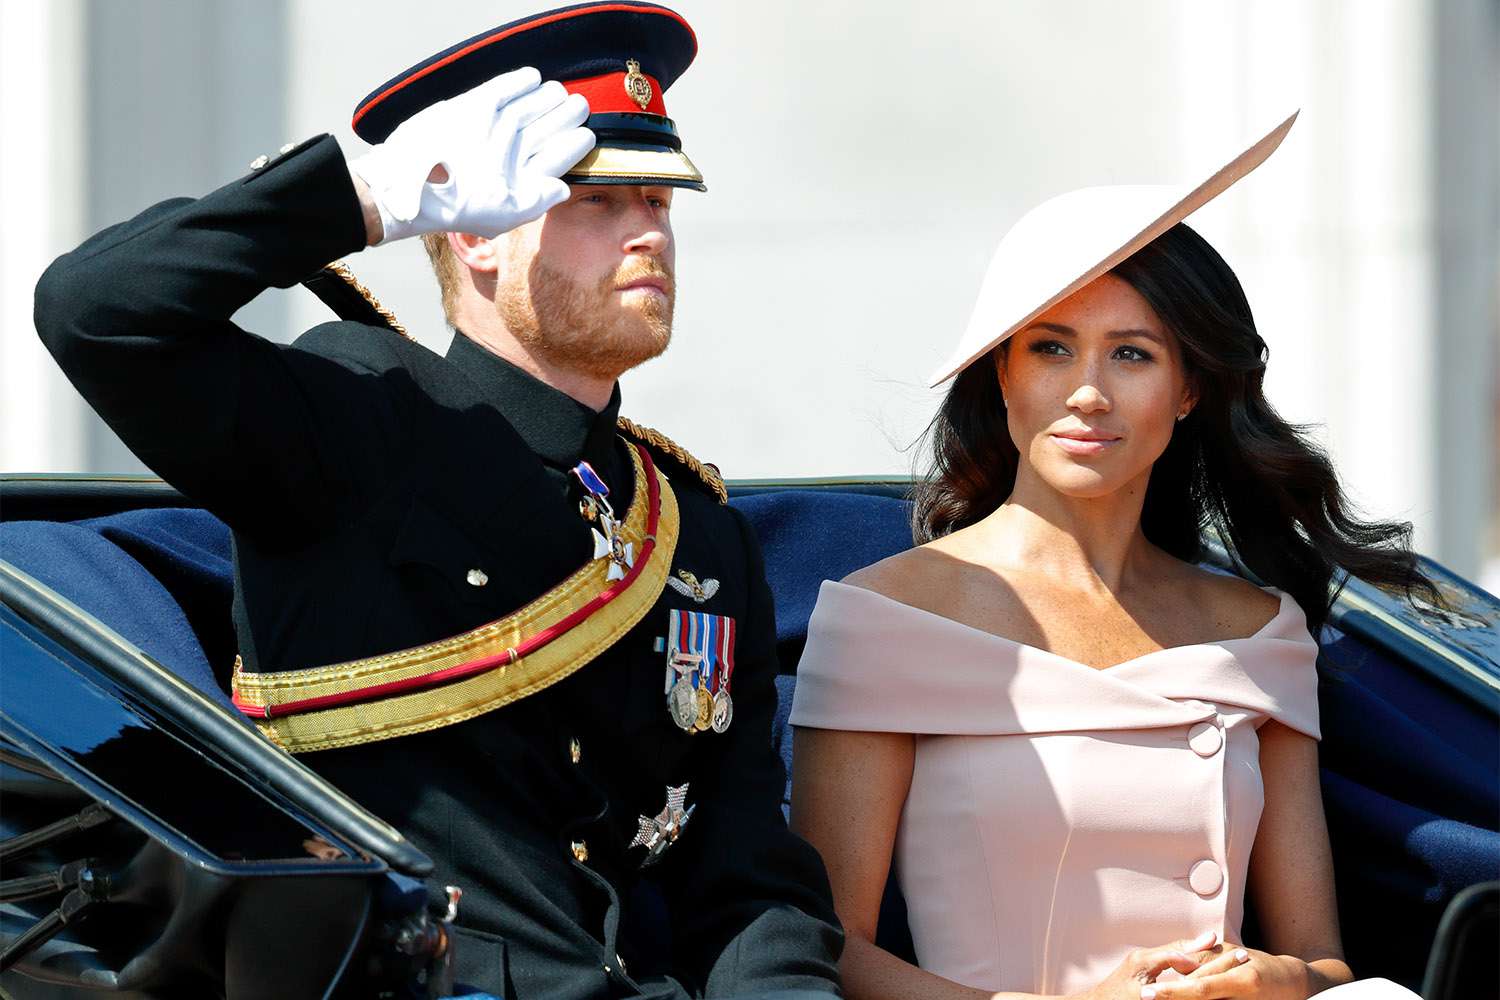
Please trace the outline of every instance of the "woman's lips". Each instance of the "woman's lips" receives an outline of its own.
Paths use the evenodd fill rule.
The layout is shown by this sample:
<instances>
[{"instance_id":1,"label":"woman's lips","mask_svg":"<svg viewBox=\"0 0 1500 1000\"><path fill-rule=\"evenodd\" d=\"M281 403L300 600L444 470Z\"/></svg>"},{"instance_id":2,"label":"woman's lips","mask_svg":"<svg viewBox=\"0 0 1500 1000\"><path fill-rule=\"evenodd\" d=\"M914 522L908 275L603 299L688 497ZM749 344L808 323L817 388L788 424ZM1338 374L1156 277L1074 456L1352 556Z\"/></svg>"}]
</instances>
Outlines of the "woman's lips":
<instances>
[{"instance_id":1,"label":"woman's lips","mask_svg":"<svg viewBox=\"0 0 1500 1000\"><path fill-rule=\"evenodd\" d=\"M1089 435L1076 435L1053 434L1052 438L1062 450L1071 455L1088 457L1101 454L1123 439L1116 437Z\"/></svg>"}]
</instances>

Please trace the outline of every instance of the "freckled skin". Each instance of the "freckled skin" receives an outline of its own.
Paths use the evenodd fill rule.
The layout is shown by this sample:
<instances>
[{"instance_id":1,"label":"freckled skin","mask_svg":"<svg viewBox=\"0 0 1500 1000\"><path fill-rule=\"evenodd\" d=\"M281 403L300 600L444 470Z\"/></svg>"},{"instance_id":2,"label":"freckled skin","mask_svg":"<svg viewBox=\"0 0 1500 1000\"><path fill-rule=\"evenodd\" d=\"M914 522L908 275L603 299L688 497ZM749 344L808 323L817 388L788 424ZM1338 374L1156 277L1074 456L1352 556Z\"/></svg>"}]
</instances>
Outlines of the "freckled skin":
<instances>
[{"instance_id":1,"label":"freckled skin","mask_svg":"<svg viewBox=\"0 0 1500 1000\"><path fill-rule=\"evenodd\" d=\"M1016 490L1021 497L1044 488L1070 497L1097 498L1125 489L1144 489L1152 465L1168 445L1178 414L1192 403L1177 338L1168 333L1144 298L1122 279L1107 274L1044 313L1033 325L1013 336L1005 353L997 355L997 375L1007 400L1009 432L1025 458L1018 473ZM1120 437L1098 456L1073 456L1060 447L1052 433L1090 429Z\"/></svg>"},{"instance_id":2,"label":"freckled skin","mask_svg":"<svg viewBox=\"0 0 1500 1000\"><path fill-rule=\"evenodd\" d=\"M923 609L1100 668L1162 648L1252 634L1276 613L1278 600L1246 582L1210 573L1171 556L1146 539L1139 523L1152 467L1170 443L1181 415L1197 403L1178 343L1143 297L1122 279L1106 274L1041 315L996 353L995 370L1006 401L1008 432L1019 453L1016 481L1007 502L975 524L857 572L847 580ZM1069 448L1062 436L1105 438L1105 443Z\"/></svg>"}]
</instances>

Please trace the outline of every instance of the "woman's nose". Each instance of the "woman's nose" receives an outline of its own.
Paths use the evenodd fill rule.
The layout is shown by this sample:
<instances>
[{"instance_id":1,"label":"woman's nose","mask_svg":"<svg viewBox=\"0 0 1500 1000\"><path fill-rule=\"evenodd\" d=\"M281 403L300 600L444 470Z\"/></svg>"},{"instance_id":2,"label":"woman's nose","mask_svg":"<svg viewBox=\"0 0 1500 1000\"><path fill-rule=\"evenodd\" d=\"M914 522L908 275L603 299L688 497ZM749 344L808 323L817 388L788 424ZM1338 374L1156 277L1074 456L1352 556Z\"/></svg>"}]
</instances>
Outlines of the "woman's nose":
<instances>
[{"instance_id":1,"label":"woman's nose","mask_svg":"<svg viewBox=\"0 0 1500 1000\"><path fill-rule=\"evenodd\" d=\"M1071 409L1087 413L1108 411L1110 404L1108 398L1092 379L1078 386L1070 395L1067 400L1067 406Z\"/></svg>"}]
</instances>

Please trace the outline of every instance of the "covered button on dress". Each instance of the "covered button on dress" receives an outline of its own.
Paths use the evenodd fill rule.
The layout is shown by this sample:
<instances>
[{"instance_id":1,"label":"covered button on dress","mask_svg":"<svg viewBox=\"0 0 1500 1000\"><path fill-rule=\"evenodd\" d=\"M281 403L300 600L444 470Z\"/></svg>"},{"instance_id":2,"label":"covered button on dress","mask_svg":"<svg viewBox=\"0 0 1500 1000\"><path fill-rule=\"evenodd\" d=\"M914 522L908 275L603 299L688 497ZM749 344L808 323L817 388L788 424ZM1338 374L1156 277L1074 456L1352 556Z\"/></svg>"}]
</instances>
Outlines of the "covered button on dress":
<instances>
[{"instance_id":1,"label":"covered button on dress","mask_svg":"<svg viewBox=\"0 0 1500 1000\"><path fill-rule=\"evenodd\" d=\"M995 991L1068 994L1097 985L1135 946L1162 944L1210 929L1239 942L1248 861L1264 803L1256 729L1269 718L1318 739L1316 647L1299 606L1282 592L1276 616L1251 637L1162 649L1101 670L991 634L860 588L826 581L821 588L798 673L791 723L801 727L915 734L915 766L894 845L893 869L906 901L917 961L925 969L965 985ZM1319 994L1382 997L1415 996L1384 981L1370 981Z\"/></svg>"}]
</instances>

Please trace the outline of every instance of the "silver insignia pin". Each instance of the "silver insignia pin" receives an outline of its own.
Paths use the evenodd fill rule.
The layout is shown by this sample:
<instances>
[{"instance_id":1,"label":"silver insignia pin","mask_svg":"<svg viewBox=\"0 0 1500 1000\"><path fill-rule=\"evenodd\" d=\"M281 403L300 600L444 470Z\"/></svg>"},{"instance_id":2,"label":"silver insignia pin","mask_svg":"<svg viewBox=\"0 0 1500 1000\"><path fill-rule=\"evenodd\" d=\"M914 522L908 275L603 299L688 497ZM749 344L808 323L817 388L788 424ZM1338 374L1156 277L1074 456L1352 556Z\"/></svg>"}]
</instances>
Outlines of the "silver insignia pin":
<instances>
[{"instance_id":1,"label":"silver insignia pin","mask_svg":"<svg viewBox=\"0 0 1500 1000\"><path fill-rule=\"evenodd\" d=\"M696 575L686 570L678 569L676 576L669 577L667 581L670 586L679 593L690 598L696 603L703 604L717 593L721 582L712 578L705 578L700 582Z\"/></svg>"}]
</instances>

